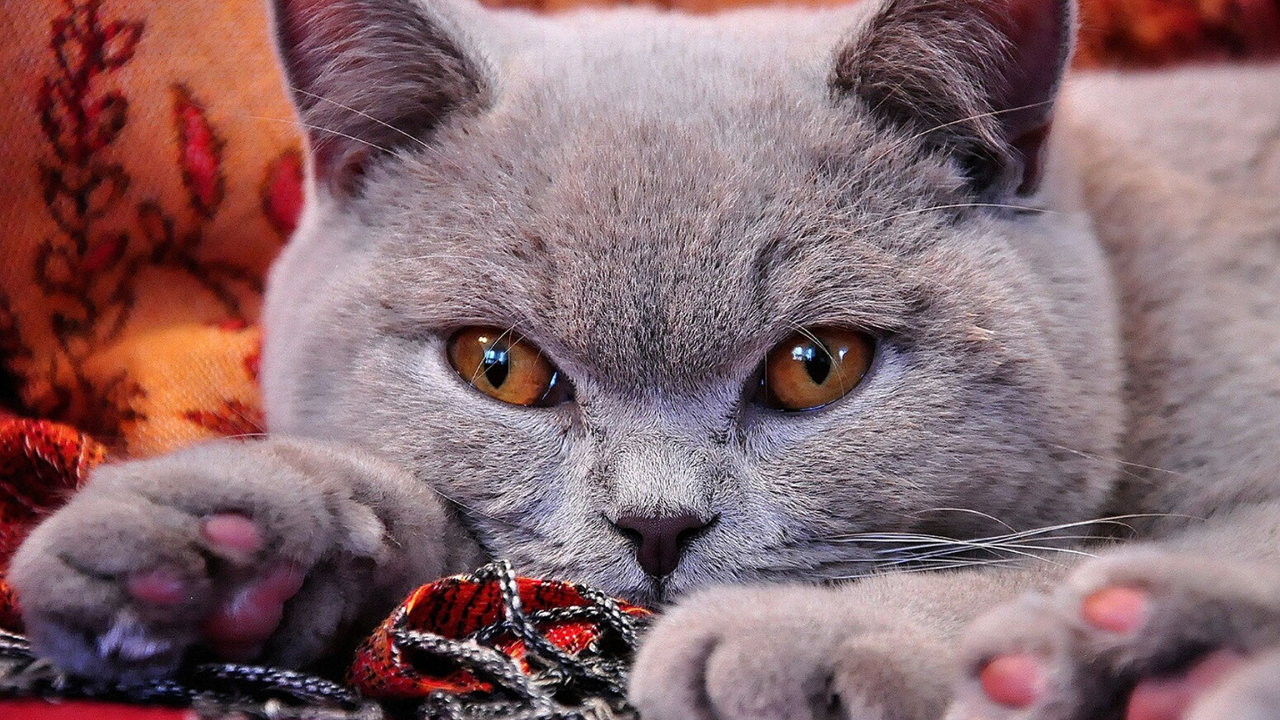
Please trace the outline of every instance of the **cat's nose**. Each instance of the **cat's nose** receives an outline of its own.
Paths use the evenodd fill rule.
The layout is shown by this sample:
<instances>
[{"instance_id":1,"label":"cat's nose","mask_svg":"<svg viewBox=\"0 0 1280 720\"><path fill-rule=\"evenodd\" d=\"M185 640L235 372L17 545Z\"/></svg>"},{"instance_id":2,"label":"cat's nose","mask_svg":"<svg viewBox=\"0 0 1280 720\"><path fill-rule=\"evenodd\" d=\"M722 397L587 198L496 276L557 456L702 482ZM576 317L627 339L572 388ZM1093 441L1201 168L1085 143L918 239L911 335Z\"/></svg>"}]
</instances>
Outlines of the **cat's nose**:
<instances>
[{"instance_id":1,"label":"cat's nose","mask_svg":"<svg viewBox=\"0 0 1280 720\"><path fill-rule=\"evenodd\" d=\"M636 557L641 567L651 576L660 577L668 575L677 567L684 547L711 523L693 514L651 517L628 515L619 517L612 523L637 546Z\"/></svg>"}]
</instances>

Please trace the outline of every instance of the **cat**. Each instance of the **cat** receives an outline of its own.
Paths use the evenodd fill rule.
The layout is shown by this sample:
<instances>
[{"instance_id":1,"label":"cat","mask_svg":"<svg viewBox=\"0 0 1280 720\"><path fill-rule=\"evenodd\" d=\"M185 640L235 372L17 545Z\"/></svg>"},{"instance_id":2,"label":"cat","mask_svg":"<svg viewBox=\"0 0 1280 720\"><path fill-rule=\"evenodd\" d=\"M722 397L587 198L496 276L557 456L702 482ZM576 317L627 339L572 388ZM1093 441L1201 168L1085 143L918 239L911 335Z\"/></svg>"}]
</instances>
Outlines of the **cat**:
<instances>
[{"instance_id":1,"label":"cat","mask_svg":"<svg viewBox=\"0 0 1280 720\"><path fill-rule=\"evenodd\" d=\"M872 0L828 10L758 9L700 18L639 9L539 16L438 0L272 0L274 36L309 147L309 199L299 230L272 270L264 311L263 391L272 438L208 443L163 456L108 465L25 541L10 567L34 648L66 671L129 682L168 674L198 645L224 658L303 666L369 628L417 584L505 557L524 575L573 579L640 603L670 606L640 648L630 693L645 718L815 718L900 719L1158 717L1162 702L1201 720L1270 717L1280 705L1280 478L1280 67L1267 65L1068 75L1076 10L1070 0Z\"/></svg>"}]
</instances>

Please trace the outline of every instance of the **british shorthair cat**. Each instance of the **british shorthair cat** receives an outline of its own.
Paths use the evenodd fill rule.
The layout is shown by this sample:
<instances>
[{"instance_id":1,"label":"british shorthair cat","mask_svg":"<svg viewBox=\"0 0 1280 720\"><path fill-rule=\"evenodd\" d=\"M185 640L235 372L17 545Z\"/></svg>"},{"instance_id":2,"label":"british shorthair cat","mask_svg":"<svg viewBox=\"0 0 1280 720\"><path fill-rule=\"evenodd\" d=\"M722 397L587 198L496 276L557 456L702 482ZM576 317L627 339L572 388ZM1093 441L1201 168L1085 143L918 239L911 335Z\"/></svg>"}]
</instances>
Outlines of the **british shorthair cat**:
<instances>
[{"instance_id":1,"label":"british shorthair cat","mask_svg":"<svg viewBox=\"0 0 1280 720\"><path fill-rule=\"evenodd\" d=\"M273 0L279 55L308 140L311 183L305 219L269 278L263 380L270 439L208 443L158 458L109 465L23 544L10 570L35 649L71 672L132 682L169 673L195 645L226 658L302 666L370 627L417 584L503 557L525 575L573 579L640 603L672 606L643 643L631 693L646 720L849 717L859 719L1271 718L1280 710L1280 308L1280 66L1205 67L1132 74L1067 74L1076 15L1071 0L868 0L840 10L758 9L698 18L637 8L541 16L443 0Z\"/></svg>"}]
</instances>

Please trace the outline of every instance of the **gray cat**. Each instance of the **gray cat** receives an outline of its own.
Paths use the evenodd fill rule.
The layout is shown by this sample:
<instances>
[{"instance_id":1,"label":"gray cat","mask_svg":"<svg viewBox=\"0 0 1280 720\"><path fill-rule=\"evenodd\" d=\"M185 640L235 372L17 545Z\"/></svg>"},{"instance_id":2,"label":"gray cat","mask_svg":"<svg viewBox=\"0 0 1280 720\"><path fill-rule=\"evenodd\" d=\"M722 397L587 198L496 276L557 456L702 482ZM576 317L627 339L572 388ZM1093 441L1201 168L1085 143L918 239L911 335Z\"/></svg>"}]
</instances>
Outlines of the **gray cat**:
<instances>
[{"instance_id":1,"label":"gray cat","mask_svg":"<svg viewBox=\"0 0 1280 720\"><path fill-rule=\"evenodd\" d=\"M279 51L309 140L312 183L305 220L269 279L263 381L271 440L210 443L164 457L110 465L23 545L11 567L35 648L69 671L130 680L167 673L197 644L226 657L302 666L366 629L417 584L502 556L527 575L575 579L642 603L678 602L645 640L631 695L647 718L1046 718L1266 718L1280 709L1280 571L1280 66L1062 77L1070 55L1074 10L1069 0L871 0L839 11L757 10L703 18L633 10L544 17L414 0L274 0ZM1117 549L1087 543L1111 526L1137 538Z\"/></svg>"}]
</instances>

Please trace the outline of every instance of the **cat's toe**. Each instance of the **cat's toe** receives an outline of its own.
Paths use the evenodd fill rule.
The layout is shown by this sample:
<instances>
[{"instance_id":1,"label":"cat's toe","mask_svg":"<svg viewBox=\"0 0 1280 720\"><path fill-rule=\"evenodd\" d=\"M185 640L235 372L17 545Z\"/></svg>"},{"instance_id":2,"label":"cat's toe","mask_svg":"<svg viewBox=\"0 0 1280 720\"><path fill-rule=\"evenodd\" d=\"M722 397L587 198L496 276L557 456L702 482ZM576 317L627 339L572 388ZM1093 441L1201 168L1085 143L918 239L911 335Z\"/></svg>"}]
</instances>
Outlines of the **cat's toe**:
<instances>
[{"instance_id":1,"label":"cat's toe","mask_svg":"<svg viewBox=\"0 0 1280 720\"><path fill-rule=\"evenodd\" d=\"M962 653L960 682L946 720L969 720L1007 718L1074 718L1099 699L1089 677L1075 661L1075 641L1072 618L1049 595L1031 594L1000 606L976 620L969 629Z\"/></svg>"},{"instance_id":2,"label":"cat's toe","mask_svg":"<svg viewBox=\"0 0 1280 720\"><path fill-rule=\"evenodd\" d=\"M708 591L691 597L665 615L646 638L633 672L630 696L646 720L805 720L816 719L875 720L935 720L944 706L950 674L950 658L944 650L927 648L910 628L886 627L849 605L839 592L814 588L741 588Z\"/></svg>"},{"instance_id":3,"label":"cat's toe","mask_svg":"<svg viewBox=\"0 0 1280 720\"><path fill-rule=\"evenodd\" d=\"M19 594L25 628L37 652L73 674L132 682L165 674L175 668L185 651L199 640L199 622L218 602L208 575L207 558L190 545L189 522L179 513L160 508L105 501L80 505L54 517L35 531L12 561L9 577Z\"/></svg>"},{"instance_id":4,"label":"cat's toe","mask_svg":"<svg viewBox=\"0 0 1280 720\"><path fill-rule=\"evenodd\" d=\"M1225 673L1191 705L1184 720L1271 720L1280 715L1280 649L1272 649L1248 661L1237 661L1229 672Z\"/></svg>"},{"instance_id":5,"label":"cat's toe","mask_svg":"<svg viewBox=\"0 0 1280 720\"><path fill-rule=\"evenodd\" d=\"M37 653L72 674L131 683L172 673L193 648L203 648L222 659L242 661L257 659L284 617L286 604L303 587L304 569L314 560L279 555L278 548L289 543L267 523L276 508L263 504L258 519L237 511L219 512L211 508L246 506L228 490L225 497L200 497L198 492L213 495L204 485L183 493L177 479L166 497L137 482L125 483L109 472L100 477L33 532L14 557L8 576L19 596L25 629ZM140 475L152 465L132 471Z\"/></svg>"},{"instance_id":6,"label":"cat's toe","mask_svg":"<svg viewBox=\"0 0 1280 720\"><path fill-rule=\"evenodd\" d=\"M765 589L719 589L695 594L667 613L647 636L635 666L629 693L645 718L655 720L717 720L723 718L796 720L831 716L833 679L832 662L838 639L817 617L814 609L788 604L786 591Z\"/></svg>"},{"instance_id":7,"label":"cat's toe","mask_svg":"<svg viewBox=\"0 0 1280 720\"><path fill-rule=\"evenodd\" d=\"M1087 562L1052 594L1028 596L1002 607L973 623L965 652L965 671L951 718L1012 717L1054 720L1114 716L1135 720L1179 720L1228 677L1238 665L1280 639L1280 578L1248 565L1147 548L1122 551Z\"/></svg>"}]
</instances>

